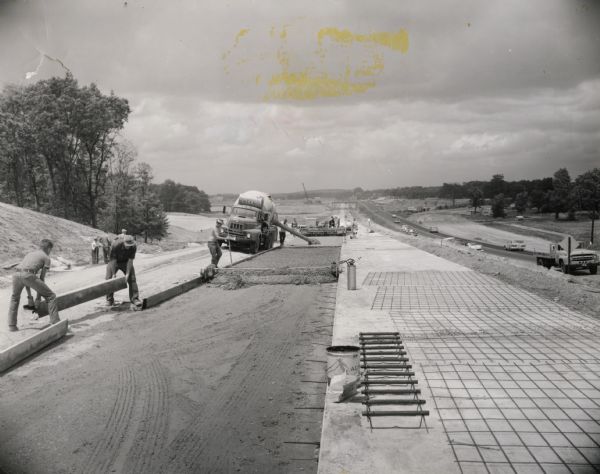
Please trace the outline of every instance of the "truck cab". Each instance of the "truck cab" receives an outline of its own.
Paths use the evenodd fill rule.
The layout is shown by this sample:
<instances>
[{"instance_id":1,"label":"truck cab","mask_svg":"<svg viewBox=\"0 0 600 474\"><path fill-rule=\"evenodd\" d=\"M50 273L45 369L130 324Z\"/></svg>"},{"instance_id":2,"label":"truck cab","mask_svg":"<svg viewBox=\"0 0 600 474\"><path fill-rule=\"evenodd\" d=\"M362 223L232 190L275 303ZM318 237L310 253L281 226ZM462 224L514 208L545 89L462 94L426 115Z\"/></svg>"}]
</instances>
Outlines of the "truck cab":
<instances>
[{"instance_id":1,"label":"truck cab","mask_svg":"<svg viewBox=\"0 0 600 474\"><path fill-rule=\"evenodd\" d=\"M549 254L540 254L536 256L536 261L538 265L542 265L548 268L555 266L560 268L564 273L570 273L575 270L587 269L593 275L597 274L597 270L600 259L598 255L595 251L585 248L584 244L570 237L567 237L557 244L550 244ZM570 255L569 252L569 240L570 242Z\"/></svg>"},{"instance_id":2,"label":"truck cab","mask_svg":"<svg viewBox=\"0 0 600 474\"><path fill-rule=\"evenodd\" d=\"M219 238L219 243L228 243L231 249L235 248L248 250L252 253L272 248L277 239L278 228L274 225L278 218L274 204L269 194L258 191L247 191L239 196L232 207L224 226L222 226Z\"/></svg>"}]
</instances>

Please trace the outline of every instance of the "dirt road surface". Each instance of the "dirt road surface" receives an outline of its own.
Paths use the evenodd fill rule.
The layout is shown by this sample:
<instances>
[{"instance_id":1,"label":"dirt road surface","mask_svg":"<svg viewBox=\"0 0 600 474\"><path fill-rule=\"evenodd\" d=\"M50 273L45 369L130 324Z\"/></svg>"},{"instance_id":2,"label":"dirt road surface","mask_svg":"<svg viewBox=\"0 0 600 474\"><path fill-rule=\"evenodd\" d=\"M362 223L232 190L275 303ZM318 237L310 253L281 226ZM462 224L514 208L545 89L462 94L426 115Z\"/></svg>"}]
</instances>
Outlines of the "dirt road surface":
<instances>
[{"instance_id":1,"label":"dirt road surface","mask_svg":"<svg viewBox=\"0 0 600 474\"><path fill-rule=\"evenodd\" d=\"M170 287L198 275L199 271L210 263L210 255L206 246L195 246L180 250L151 255L137 254L135 261L135 269L141 298ZM99 298L93 301L85 303L61 312L61 318L68 318L75 333L81 328L95 325L116 317L124 311L128 310L128 304L113 308L112 312L107 308L104 298ZM8 333L6 319L11 291L11 287L4 287L0 293L0 348L4 348L24 338L32 335L49 323L47 318L41 318L37 321L31 320L31 312L20 309L18 318L19 333ZM96 265L71 271L49 273L47 280L50 287L58 294L103 281L105 277L105 265ZM224 250L222 266L249 256L246 254L233 252L230 259L229 253ZM115 293L116 300L128 303L128 289ZM25 304L26 296L24 291L21 297L21 304Z\"/></svg>"},{"instance_id":2,"label":"dirt road surface","mask_svg":"<svg viewBox=\"0 0 600 474\"><path fill-rule=\"evenodd\" d=\"M325 347L329 344L335 298L335 284L316 286L259 286L233 291L202 287L155 309L134 313L82 330L74 337L45 351L35 359L3 376L0 385L0 468L10 473L125 472L129 473L242 472L315 472L325 385ZM85 344L85 350L74 350L74 346Z\"/></svg>"}]
</instances>

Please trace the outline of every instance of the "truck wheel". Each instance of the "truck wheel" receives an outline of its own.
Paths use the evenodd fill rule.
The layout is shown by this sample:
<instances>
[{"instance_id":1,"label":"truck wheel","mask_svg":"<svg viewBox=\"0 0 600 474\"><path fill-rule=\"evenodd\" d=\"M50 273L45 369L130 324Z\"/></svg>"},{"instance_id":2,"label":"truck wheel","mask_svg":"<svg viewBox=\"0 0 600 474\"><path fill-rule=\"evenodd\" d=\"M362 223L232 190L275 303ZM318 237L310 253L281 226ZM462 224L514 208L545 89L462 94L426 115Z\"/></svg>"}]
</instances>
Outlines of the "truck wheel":
<instances>
[{"instance_id":1,"label":"truck wheel","mask_svg":"<svg viewBox=\"0 0 600 474\"><path fill-rule=\"evenodd\" d=\"M568 274L569 273L569 269L567 265L562 261L561 260L560 265L561 270L564 274Z\"/></svg>"},{"instance_id":2,"label":"truck wheel","mask_svg":"<svg viewBox=\"0 0 600 474\"><path fill-rule=\"evenodd\" d=\"M598 266L596 265L592 266L590 266L589 270L591 275L596 275L598 270Z\"/></svg>"}]
</instances>

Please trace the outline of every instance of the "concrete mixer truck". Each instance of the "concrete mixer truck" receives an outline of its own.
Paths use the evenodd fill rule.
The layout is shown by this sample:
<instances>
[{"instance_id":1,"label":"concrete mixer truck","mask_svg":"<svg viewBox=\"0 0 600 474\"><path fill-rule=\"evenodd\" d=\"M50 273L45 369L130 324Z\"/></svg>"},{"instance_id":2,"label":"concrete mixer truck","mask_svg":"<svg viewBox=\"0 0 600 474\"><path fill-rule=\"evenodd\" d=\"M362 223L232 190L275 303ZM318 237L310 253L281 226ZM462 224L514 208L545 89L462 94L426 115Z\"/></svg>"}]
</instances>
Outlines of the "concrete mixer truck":
<instances>
[{"instance_id":1,"label":"concrete mixer truck","mask_svg":"<svg viewBox=\"0 0 600 474\"><path fill-rule=\"evenodd\" d=\"M219 236L219 244L227 243L232 250L246 250L252 253L272 248L277 239L278 227L306 241L310 244L320 244L317 239L307 237L290 227L279 222L275 205L270 195L260 191L247 191L239 195L234 204L225 223L221 228L221 232Z\"/></svg>"}]
</instances>

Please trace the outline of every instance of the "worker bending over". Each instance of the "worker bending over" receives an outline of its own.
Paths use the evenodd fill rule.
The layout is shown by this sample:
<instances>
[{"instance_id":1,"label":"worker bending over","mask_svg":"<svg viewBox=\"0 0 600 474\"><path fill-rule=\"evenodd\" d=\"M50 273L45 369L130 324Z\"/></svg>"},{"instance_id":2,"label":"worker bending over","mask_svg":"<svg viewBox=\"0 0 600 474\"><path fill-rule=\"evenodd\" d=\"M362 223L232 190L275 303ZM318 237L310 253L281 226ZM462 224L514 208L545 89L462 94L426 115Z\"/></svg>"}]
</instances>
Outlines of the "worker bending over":
<instances>
[{"instance_id":1,"label":"worker bending over","mask_svg":"<svg viewBox=\"0 0 600 474\"><path fill-rule=\"evenodd\" d=\"M45 275L51 264L49 256L54 244L48 239L43 239L40 244L40 249L27 254L18 266L12 280L12 291L8 319L8 323L9 331L17 331L17 317L20 298L23 288L31 288L37 291L38 295L44 297L47 301L50 320L51 325L60 321L56 299L56 295L45 283ZM39 271L41 276L36 275Z\"/></svg>"},{"instance_id":2,"label":"worker bending over","mask_svg":"<svg viewBox=\"0 0 600 474\"><path fill-rule=\"evenodd\" d=\"M126 234L124 238L118 238L113 241L110 251L110 259L106 269L106 280L114 278L119 270L125 274L129 291L129 298L135 309L141 309L142 303L139 299L139 295L133 262L135 257L137 248L133 236ZM114 303L114 293L107 294L107 304L112 306Z\"/></svg>"}]
</instances>

